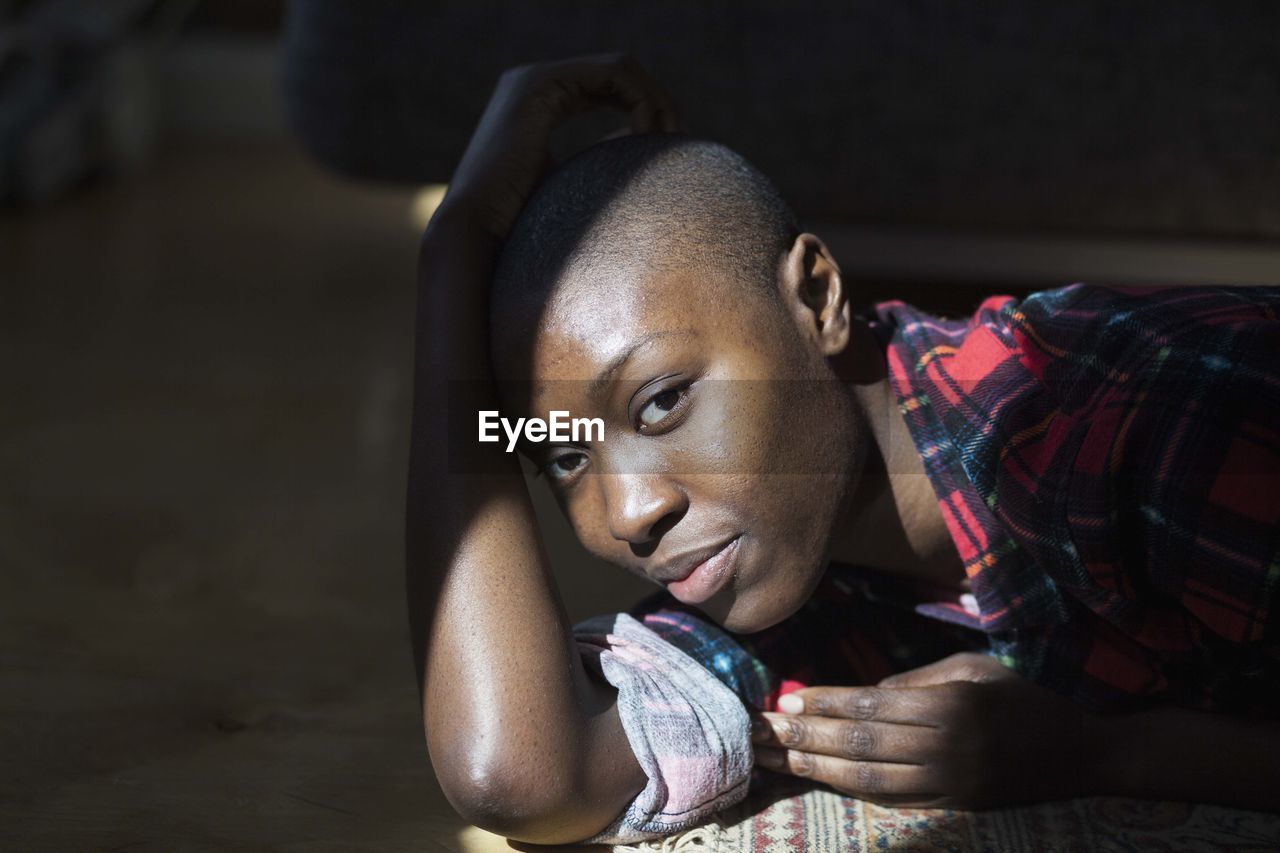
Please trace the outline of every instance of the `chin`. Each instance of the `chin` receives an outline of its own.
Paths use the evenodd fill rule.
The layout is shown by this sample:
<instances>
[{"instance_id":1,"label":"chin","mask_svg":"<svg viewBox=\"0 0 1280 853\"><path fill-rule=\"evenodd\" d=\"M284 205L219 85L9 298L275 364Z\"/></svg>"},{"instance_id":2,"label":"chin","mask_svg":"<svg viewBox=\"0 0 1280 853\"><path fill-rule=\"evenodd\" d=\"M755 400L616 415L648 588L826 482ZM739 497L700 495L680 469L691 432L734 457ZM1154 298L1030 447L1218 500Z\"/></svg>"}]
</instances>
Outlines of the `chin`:
<instances>
[{"instance_id":1,"label":"chin","mask_svg":"<svg viewBox=\"0 0 1280 853\"><path fill-rule=\"evenodd\" d=\"M825 573L827 562L824 552L791 553L756 555L753 549L739 566L736 581L713 597L697 607L709 619L727 631L739 635L759 633L773 627L798 613L810 599Z\"/></svg>"},{"instance_id":2,"label":"chin","mask_svg":"<svg viewBox=\"0 0 1280 853\"><path fill-rule=\"evenodd\" d=\"M807 555L792 562L784 560L763 583L740 590L720 608L708 608L708 614L725 629L736 634L753 634L769 629L798 613L810 599L825 574L827 562L823 555Z\"/></svg>"},{"instance_id":3,"label":"chin","mask_svg":"<svg viewBox=\"0 0 1280 853\"><path fill-rule=\"evenodd\" d=\"M752 606L746 601L735 601L721 619L721 613L713 611L706 614L728 631L735 634L754 634L772 627L785 620L799 611L807 600L807 596L790 607L790 602L781 601L776 597L771 598L766 605Z\"/></svg>"}]
</instances>

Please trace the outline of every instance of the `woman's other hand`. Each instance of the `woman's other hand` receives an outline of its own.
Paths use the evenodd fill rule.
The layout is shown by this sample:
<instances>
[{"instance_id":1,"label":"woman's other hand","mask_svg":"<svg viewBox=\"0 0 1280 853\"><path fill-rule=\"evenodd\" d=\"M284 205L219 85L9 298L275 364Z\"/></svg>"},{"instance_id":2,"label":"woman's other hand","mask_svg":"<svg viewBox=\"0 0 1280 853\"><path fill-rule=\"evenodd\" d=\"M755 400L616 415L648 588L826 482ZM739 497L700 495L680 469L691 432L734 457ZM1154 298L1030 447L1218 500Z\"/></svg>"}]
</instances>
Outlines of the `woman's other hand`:
<instances>
[{"instance_id":1,"label":"woman's other hand","mask_svg":"<svg viewBox=\"0 0 1280 853\"><path fill-rule=\"evenodd\" d=\"M930 808L979 809L1087 795L1099 719L1056 693L1030 682L989 656L967 651L885 679L871 687L809 687L784 696L778 706L789 713L765 713L752 724L757 766L824 783L847 795L885 805Z\"/></svg>"},{"instance_id":2,"label":"woman's other hand","mask_svg":"<svg viewBox=\"0 0 1280 853\"><path fill-rule=\"evenodd\" d=\"M609 108L628 114L633 133L680 130L679 119L667 94L629 54L604 54L515 67L502 74L453 177L445 206L463 207L490 236L503 241L542 176L552 165L550 146L552 132L569 117L599 108Z\"/></svg>"}]
</instances>

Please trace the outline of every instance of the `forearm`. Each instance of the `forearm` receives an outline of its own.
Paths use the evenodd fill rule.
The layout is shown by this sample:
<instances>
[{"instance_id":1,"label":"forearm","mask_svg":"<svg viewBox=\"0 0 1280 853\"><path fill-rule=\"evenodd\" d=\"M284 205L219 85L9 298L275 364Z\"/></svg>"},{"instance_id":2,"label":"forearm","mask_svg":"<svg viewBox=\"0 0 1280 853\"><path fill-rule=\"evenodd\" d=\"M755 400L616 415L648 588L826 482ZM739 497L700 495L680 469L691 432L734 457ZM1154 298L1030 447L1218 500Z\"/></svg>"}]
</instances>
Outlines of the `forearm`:
<instances>
[{"instance_id":1,"label":"forearm","mask_svg":"<svg viewBox=\"0 0 1280 853\"><path fill-rule=\"evenodd\" d=\"M516 458L449 431L450 384L465 384L468 407L497 408L496 393L489 378L485 295L498 246L468 221L465 209L444 209L423 238L414 409L407 515L407 576L411 623L429 747L444 789L465 814L499 829L541 841L581 839L609 821L644 782L638 767L606 763L625 742L608 687L591 682L574 647L571 630L543 552L529 498ZM561 801L575 803L573 814L557 813Z\"/></svg>"},{"instance_id":2,"label":"forearm","mask_svg":"<svg viewBox=\"0 0 1280 853\"><path fill-rule=\"evenodd\" d=\"M1210 803L1280 813L1280 721L1251 719L1163 706L1149 711L1098 718L1099 771L1097 777L1103 789L1090 792L1153 799Z\"/></svg>"}]
</instances>

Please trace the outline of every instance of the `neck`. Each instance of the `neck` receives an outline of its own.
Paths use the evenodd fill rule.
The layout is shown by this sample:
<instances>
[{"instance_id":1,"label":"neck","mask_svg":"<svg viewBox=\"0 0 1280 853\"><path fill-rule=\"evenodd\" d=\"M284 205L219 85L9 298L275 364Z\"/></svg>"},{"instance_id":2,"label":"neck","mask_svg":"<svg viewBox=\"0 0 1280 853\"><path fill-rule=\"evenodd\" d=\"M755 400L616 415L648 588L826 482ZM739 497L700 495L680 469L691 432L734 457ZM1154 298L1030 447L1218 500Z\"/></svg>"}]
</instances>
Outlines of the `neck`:
<instances>
[{"instance_id":1,"label":"neck","mask_svg":"<svg viewBox=\"0 0 1280 853\"><path fill-rule=\"evenodd\" d=\"M951 588L969 589L963 565L943 519L936 494L924 470L923 461L915 447L888 378L883 351L871 331L860 323L840 364L835 365L837 372L848 384L856 407L861 411L860 427L868 433L863 452L866 456L855 491L836 526L830 553L833 560L864 566L890 574L926 580Z\"/></svg>"}]
</instances>

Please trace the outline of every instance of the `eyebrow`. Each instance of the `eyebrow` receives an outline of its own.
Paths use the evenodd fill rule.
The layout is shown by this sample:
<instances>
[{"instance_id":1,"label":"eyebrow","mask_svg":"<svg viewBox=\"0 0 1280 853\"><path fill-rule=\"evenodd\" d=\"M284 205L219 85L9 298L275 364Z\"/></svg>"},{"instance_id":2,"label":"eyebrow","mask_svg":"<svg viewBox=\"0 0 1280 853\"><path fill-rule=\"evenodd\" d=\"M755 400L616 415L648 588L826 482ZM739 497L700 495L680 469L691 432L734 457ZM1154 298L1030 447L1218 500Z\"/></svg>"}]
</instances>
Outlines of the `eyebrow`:
<instances>
[{"instance_id":1,"label":"eyebrow","mask_svg":"<svg viewBox=\"0 0 1280 853\"><path fill-rule=\"evenodd\" d=\"M647 334L635 340L625 349L610 361L590 383L588 387L588 395L594 398L600 396L614 379L616 374L633 356L640 349L656 339L675 336L682 337L694 337L693 332L689 330L662 330Z\"/></svg>"}]
</instances>

